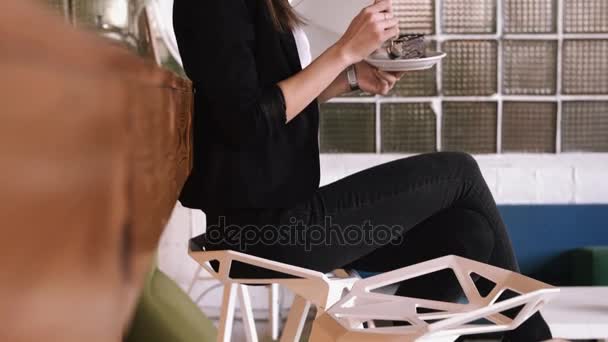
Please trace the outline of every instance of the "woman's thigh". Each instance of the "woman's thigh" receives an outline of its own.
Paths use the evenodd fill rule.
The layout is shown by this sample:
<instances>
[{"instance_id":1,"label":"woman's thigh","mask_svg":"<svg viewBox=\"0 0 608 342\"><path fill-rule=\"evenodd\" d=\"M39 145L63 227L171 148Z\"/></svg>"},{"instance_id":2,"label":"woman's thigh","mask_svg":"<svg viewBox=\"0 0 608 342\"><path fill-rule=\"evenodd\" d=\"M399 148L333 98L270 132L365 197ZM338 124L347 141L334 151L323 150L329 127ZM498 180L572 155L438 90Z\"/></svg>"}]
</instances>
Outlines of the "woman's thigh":
<instances>
[{"instance_id":1,"label":"woman's thigh","mask_svg":"<svg viewBox=\"0 0 608 342\"><path fill-rule=\"evenodd\" d=\"M494 233L487 220L477 212L466 209L456 208L450 208L437 213L407 232L401 244L390 244L382 247L348 265L346 268L367 272L376 273L386 272L448 255L455 255L482 262L487 263L494 248Z\"/></svg>"},{"instance_id":2,"label":"woman's thigh","mask_svg":"<svg viewBox=\"0 0 608 342\"><path fill-rule=\"evenodd\" d=\"M247 245L244 251L251 254L323 272L346 266L384 246L391 245L401 245L408 238L407 232L420 223L443 210L454 207L467 208L478 212L491 223L497 220L496 208L475 161L472 157L461 153L434 153L399 160L368 169L321 188L310 201L279 213L278 226L264 227L259 234L267 235L264 241ZM269 234L269 229L277 230Z\"/></svg>"}]
</instances>

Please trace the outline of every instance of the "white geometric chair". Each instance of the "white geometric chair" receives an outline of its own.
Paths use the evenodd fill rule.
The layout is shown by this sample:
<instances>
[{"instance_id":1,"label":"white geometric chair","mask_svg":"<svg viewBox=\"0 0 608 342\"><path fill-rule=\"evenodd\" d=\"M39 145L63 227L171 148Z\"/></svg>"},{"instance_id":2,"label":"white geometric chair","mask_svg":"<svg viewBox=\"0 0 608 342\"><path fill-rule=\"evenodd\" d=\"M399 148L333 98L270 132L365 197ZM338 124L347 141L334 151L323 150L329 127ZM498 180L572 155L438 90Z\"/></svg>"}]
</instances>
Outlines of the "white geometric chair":
<instances>
[{"instance_id":1,"label":"white geometric chair","mask_svg":"<svg viewBox=\"0 0 608 342\"><path fill-rule=\"evenodd\" d=\"M279 284L270 284L266 286L268 293L268 297L269 301L268 308L271 338L273 341L278 339L280 327L280 302L279 297L280 293ZM217 282L216 278L209 275L208 270L210 265L206 264L205 267L199 264L196 269L187 289L186 293L191 296L196 304L198 305L205 295L211 290L216 288L216 286L211 287L201 293L194 300L194 295L193 291L197 283L202 282ZM196 228L202 220L202 217L197 217L196 210L189 210L190 218L190 237L193 238L205 232L203 231L198 231Z\"/></svg>"},{"instance_id":2,"label":"white geometric chair","mask_svg":"<svg viewBox=\"0 0 608 342\"><path fill-rule=\"evenodd\" d=\"M559 289L516 273L456 256L448 256L357 281L349 293L314 321L311 342L406 341L446 340L451 342L461 335L495 332L515 329L543 306L546 302L559 293ZM453 269L469 303L463 304L389 295L372 292L376 289L446 269ZM496 284L490 293L485 296L480 294L472 279L471 274L476 274ZM404 322L406 326L384 327L376 327L374 322L379 320L398 321ZM501 295L508 290L518 294L513 298L497 302ZM507 317L502 313L515 307L519 311L514 318ZM478 324L479 319L483 319L490 324ZM426 310L420 312L420 307Z\"/></svg>"},{"instance_id":3,"label":"white geometric chair","mask_svg":"<svg viewBox=\"0 0 608 342\"><path fill-rule=\"evenodd\" d=\"M316 305L318 315L342 298L345 294L360 277L342 271L338 271L334 274L326 275L322 273L229 250L221 251L206 251L199 246L191 242L189 250L190 256L210 274L224 285L221 313L218 331L218 342L229 342L231 337L236 298L240 299L240 308L243 319L247 342L258 342L248 289L248 285L260 285L279 284L286 287L295 293L295 298L290 310L280 342L293 342L299 340L311 305ZM230 270L234 262L240 263L282 273L294 278L258 279L235 279L230 276ZM213 261L219 262L219 268L217 272L208 264Z\"/></svg>"}]
</instances>

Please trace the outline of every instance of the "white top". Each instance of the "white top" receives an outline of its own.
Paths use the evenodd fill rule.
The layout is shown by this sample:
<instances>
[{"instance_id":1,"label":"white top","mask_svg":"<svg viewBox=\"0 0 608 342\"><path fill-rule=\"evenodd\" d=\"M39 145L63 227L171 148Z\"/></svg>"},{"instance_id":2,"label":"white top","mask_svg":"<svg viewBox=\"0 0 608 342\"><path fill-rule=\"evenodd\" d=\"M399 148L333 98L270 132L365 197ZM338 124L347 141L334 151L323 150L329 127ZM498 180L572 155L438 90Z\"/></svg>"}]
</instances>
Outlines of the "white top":
<instances>
[{"instance_id":1,"label":"white top","mask_svg":"<svg viewBox=\"0 0 608 342\"><path fill-rule=\"evenodd\" d=\"M312 61L312 57L311 52L310 43L307 36L302 27L298 26L293 30L293 33L297 47L301 65L303 69L310 65Z\"/></svg>"}]
</instances>

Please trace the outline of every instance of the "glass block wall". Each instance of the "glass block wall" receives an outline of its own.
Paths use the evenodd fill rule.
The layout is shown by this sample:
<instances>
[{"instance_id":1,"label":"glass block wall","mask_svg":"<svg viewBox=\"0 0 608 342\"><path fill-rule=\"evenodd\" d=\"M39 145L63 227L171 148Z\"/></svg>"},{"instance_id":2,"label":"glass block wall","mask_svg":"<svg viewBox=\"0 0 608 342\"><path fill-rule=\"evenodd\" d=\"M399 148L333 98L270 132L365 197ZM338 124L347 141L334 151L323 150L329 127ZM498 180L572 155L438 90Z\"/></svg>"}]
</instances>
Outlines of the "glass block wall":
<instances>
[{"instance_id":1,"label":"glass block wall","mask_svg":"<svg viewBox=\"0 0 608 342\"><path fill-rule=\"evenodd\" d=\"M89 28L97 28L100 18L103 23L123 30L129 26L129 9L137 8L147 0L35 0L42 3L57 13L63 16L75 26Z\"/></svg>"},{"instance_id":2,"label":"glass block wall","mask_svg":"<svg viewBox=\"0 0 608 342\"><path fill-rule=\"evenodd\" d=\"M395 12L400 17L402 33L422 33L427 35L430 49L438 49L448 53L442 64L430 70L408 73L387 97L357 93L349 94L322 105L320 141L321 150L326 153L417 153L437 151L465 151L471 153L525 153L608 152L608 0L393 0Z\"/></svg>"},{"instance_id":3,"label":"glass block wall","mask_svg":"<svg viewBox=\"0 0 608 342\"><path fill-rule=\"evenodd\" d=\"M49 8L59 15L66 17L67 17L69 10L69 1L67 0L42 0L41 2Z\"/></svg>"},{"instance_id":4,"label":"glass block wall","mask_svg":"<svg viewBox=\"0 0 608 342\"><path fill-rule=\"evenodd\" d=\"M129 24L128 10L127 9L129 3L125 1L107 0L70 0L72 15L72 20L75 26L86 27L96 27L98 24L98 20L102 20L103 23L108 24L121 29L126 29ZM130 4L136 1L129 1Z\"/></svg>"}]
</instances>

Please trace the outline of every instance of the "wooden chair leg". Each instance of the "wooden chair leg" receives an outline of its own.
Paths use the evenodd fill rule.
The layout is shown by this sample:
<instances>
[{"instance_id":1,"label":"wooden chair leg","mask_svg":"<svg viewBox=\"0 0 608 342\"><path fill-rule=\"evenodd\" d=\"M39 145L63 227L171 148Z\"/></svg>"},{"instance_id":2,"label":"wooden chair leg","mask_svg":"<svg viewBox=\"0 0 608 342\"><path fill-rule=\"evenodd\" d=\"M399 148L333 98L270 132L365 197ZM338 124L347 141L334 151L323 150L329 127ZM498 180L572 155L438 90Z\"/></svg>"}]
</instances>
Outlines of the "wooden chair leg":
<instances>
[{"instance_id":1,"label":"wooden chair leg","mask_svg":"<svg viewBox=\"0 0 608 342\"><path fill-rule=\"evenodd\" d=\"M231 342L232 329L234 319L235 303L237 292L237 284L230 283L226 283L224 286L223 297L220 320L218 329L217 342Z\"/></svg>"},{"instance_id":2,"label":"wooden chair leg","mask_svg":"<svg viewBox=\"0 0 608 342\"><path fill-rule=\"evenodd\" d=\"M245 285L239 284L237 288L238 288L238 292L240 301L240 310L242 315L244 328L247 342L258 342L258 338L254 319L253 315L251 302L247 286Z\"/></svg>"},{"instance_id":3,"label":"wooden chair leg","mask_svg":"<svg viewBox=\"0 0 608 342\"><path fill-rule=\"evenodd\" d=\"M299 341L302 333L303 328L311 306L311 302L300 296L296 296L293 303L280 341L283 342L295 342Z\"/></svg>"},{"instance_id":4,"label":"wooden chair leg","mask_svg":"<svg viewBox=\"0 0 608 342\"><path fill-rule=\"evenodd\" d=\"M280 306L279 299L280 291L279 284L271 284L269 287L269 316L271 335L272 340L274 341L278 340L279 336L280 324Z\"/></svg>"}]
</instances>

